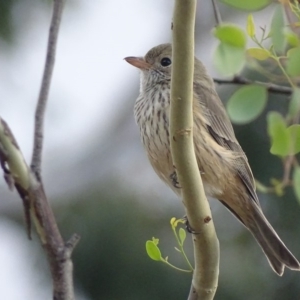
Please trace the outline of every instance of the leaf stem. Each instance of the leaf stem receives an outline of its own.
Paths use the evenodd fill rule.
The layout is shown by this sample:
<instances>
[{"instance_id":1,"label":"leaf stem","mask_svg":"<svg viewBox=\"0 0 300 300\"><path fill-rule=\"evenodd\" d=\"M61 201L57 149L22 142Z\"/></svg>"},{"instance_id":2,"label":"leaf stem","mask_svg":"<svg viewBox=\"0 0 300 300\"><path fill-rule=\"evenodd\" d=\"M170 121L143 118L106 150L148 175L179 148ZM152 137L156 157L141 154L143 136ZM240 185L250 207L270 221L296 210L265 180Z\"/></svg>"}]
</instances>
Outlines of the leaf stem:
<instances>
[{"instance_id":1,"label":"leaf stem","mask_svg":"<svg viewBox=\"0 0 300 300\"><path fill-rule=\"evenodd\" d=\"M174 269L179 271L187 273L190 273L194 270L187 270L179 268L173 265L166 260L162 260L162 262L163 262Z\"/></svg>"},{"instance_id":2,"label":"leaf stem","mask_svg":"<svg viewBox=\"0 0 300 300\"><path fill-rule=\"evenodd\" d=\"M190 263L188 258L185 253L183 246L183 245L180 240L176 231L176 229L173 225L172 228L172 229L174 233L176 239L180 249L180 251L182 254L189 267L192 272L194 269Z\"/></svg>"},{"instance_id":3,"label":"leaf stem","mask_svg":"<svg viewBox=\"0 0 300 300\"><path fill-rule=\"evenodd\" d=\"M296 88L295 84L293 82L287 73L282 64L280 60L280 57L278 57L274 55L272 56L271 56L277 63L280 69L291 86L292 88Z\"/></svg>"}]
</instances>

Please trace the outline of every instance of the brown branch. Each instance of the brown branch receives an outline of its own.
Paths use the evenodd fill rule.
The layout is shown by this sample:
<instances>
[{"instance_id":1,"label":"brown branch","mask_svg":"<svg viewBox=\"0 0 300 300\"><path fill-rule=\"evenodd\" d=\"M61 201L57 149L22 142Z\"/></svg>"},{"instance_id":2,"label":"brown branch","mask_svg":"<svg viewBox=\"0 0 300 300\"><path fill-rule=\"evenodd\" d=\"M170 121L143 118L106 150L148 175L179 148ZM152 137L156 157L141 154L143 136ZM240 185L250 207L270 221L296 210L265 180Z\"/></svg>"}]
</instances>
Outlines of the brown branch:
<instances>
[{"instance_id":1,"label":"brown branch","mask_svg":"<svg viewBox=\"0 0 300 300\"><path fill-rule=\"evenodd\" d=\"M282 2L282 3L284 10L288 23L289 26L293 32L297 35L299 35L299 30L298 26L296 26L297 21L293 12L291 8L292 3L285 1L287 2Z\"/></svg>"},{"instance_id":2,"label":"brown branch","mask_svg":"<svg viewBox=\"0 0 300 300\"><path fill-rule=\"evenodd\" d=\"M292 88L284 86L277 85L275 84L258 81L253 81L243 77L237 76L236 76L231 79L227 80L228 79L222 79L214 78L214 82L218 84L225 84L242 85L255 84L266 87L268 91L268 92L273 93L287 95L291 95L293 91Z\"/></svg>"},{"instance_id":3,"label":"brown branch","mask_svg":"<svg viewBox=\"0 0 300 300\"><path fill-rule=\"evenodd\" d=\"M218 4L217 6L216 0L212 0L213 9L216 23L216 27L217 26L221 25L222 21L221 15L219 9Z\"/></svg>"},{"instance_id":4,"label":"brown branch","mask_svg":"<svg viewBox=\"0 0 300 300\"><path fill-rule=\"evenodd\" d=\"M53 0L53 12L49 35L47 54L40 93L36 109L35 120L34 146L31 166L31 170L26 163L14 137L8 125L0 117L0 164L4 172L4 177L10 189L15 187L21 197L25 211L26 222L29 235L30 235L31 220L35 226L36 230L47 256L51 272L53 284L53 300L74 300L73 275L73 265L71 259L72 252L79 240L79 235L73 235L69 241L65 243L60 233L52 210L49 204L45 193L41 176L41 161L43 141L43 128L45 111L54 65L56 46L60 21L63 9L64 0Z\"/></svg>"},{"instance_id":5,"label":"brown branch","mask_svg":"<svg viewBox=\"0 0 300 300\"><path fill-rule=\"evenodd\" d=\"M41 87L35 114L35 122L34 145L32 158L31 165L31 169L36 176L38 180L41 180L41 173L42 151L43 146L44 126L44 118L46 106L48 98L52 75L55 61L56 48L58 36L58 34L65 0L53 0L53 13L49 33L47 50L46 59L42 81Z\"/></svg>"},{"instance_id":6,"label":"brown branch","mask_svg":"<svg viewBox=\"0 0 300 300\"><path fill-rule=\"evenodd\" d=\"M35 115L35 122L34 145L31 166L32 175L30 188L28 192L30 200L30 214L35 224L39 236L48 258L53 282L53 299L57 300L74 299L73 276L73 267L71 259L72 252L80 237L75 234L67 244L65 244L59 230L52 210L48 202L47 197L44 191L41 175L42 152L44 128L44 118L55 60L55 55L59 29L64 5L64 0L53 0L53 13L49 33L46 59L42 82Z\"/></svg>"},{"instance_id":7,"label":"brown branch","mask_svg":"<svg viewBox=\"0 0 300 300\"><path fill-rule=\"evenodd\" d=\"M74 294L72 280L72 266L71 255L72 251L79 239L79 236L75 235L65 244L59 230L53 213L47 199L42 183L37 181L34 174L30 170L25 161L22 154L10 129L6 122L0 118L0 160L1 166L4 172L4 176L10 188L15 187L19 194L23 202L25 213L28 232L30 232L31 219L35 226L42 245L47 255L53 281L53 299L58 300L74 299Z\"/></svg>"}]
</instances>

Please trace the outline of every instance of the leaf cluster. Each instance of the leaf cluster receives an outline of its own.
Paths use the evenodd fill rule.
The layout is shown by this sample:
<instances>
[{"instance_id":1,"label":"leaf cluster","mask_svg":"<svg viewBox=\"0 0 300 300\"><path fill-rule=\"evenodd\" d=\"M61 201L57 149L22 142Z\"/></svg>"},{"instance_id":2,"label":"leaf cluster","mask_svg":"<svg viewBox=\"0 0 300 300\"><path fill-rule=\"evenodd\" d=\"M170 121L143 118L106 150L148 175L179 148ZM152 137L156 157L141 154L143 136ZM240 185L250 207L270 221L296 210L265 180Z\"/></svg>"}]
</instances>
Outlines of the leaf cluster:
<instances>
[{"instance_id":1,"label":"leaf cluster","mask_svg":"<svg viewBox=\"0 0 300 300\"><path fill-rule=\"evenodd\" d=\"M286 114L275 111L267 112L267 130L270 140L270 153L277 156L282 160L284 172L282 180L271 178L271 187L267 187L259 183L257 188L262 192L274 192L278 195L282 195L285 187L292 186L299 201L300 197L299 189L295 187L299 184L299 167L297 155L300 151L300 127L299 123L300 111L300 38L299 34L300 20L300 6L298 1L280 1L275 7L270 24L260 27L255 23L254 14L249 14L244 29L235 24L221 23L212 32L219 42L214 54L214 62L219 73L225 76L238 76L246 67L255 71L266 79L266 83L256 82L243 86L235 91L227 102L227 110L232 122L236 124L246 124L255 120L261 115L266 108L268 101L268 86L275 83L282 86L291 88L292 95L286 99L288 103L288 110ZM247 11L260 11L274 2L269 0L261 1L255 1L219 0L236 9Z\"/></svg>"},{"instance_id":2,"label":"leaf cluster","mask_svg":"<svg viewBox=\"0 0 300 300\"><path fill-rule=\"evenodd\" d=\"M178 230L177 227L180 224L184 224L185 220L181 219L177 219L173 217L170 222L172 230L178 245L179 246L174 249L179 252L183 257L187 264L189 268L188 270L182 269L175 266L168 261L168 256L164 258L163 258L160 250L158 246L159 243L159 239L153 237L152 240L148 240L146 243L146 251L148 255L151 259L156 261L160 261L177 270L184 272L192 272L193 268L187 257L183 247L186 237L186 232L181 226Z\"/></svg>"}]
</instances>

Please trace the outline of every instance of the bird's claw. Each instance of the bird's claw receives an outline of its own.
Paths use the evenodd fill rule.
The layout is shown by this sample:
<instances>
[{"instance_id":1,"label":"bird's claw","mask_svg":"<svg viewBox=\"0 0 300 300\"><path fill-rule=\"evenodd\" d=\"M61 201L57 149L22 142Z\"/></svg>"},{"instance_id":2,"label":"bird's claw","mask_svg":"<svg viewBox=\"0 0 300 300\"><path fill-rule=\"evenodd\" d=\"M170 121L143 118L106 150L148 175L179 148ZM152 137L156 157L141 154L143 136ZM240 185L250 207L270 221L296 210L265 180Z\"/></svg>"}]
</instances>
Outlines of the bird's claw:
<instances>
[{"instance_id":1,"label":"bird's claw","mask_svg":"<svg viewBox=\"0 0 300 300\"><path fill-rule=\"evenodd\" d=\"M174 187L180 189L181 187L179 183L177 178L177 174L175 170L169 177L170 177L172 184Z\"/></svg>"},{"instance_id":2,"label":"bird's claw","mask_svg":"<svg viewBox=\"0 0 300 300\"><path fill-rule=\"evenodd\" d=\"M189 221L188 220L187 216L184 216L183 219L185 220L185 224L187 232L191 233L192 234L200 234L200 232L198 232L194 231L190 225Z\"/></svg>"}]
</instances>

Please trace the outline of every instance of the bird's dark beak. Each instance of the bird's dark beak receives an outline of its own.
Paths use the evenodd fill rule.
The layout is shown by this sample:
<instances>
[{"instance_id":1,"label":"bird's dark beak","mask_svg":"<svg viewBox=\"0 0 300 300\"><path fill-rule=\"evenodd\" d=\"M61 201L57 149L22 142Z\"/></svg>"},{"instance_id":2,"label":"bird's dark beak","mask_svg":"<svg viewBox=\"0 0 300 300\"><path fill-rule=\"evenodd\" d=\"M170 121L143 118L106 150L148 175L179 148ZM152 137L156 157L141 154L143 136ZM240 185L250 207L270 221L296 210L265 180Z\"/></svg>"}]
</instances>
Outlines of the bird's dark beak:
<instances>
[{"instance_id":1,"label":"bird's dark beak","mask_svg":"<svg viewBox=\"0 0 300 300\"><path fill-rule=\"evenodd\" d=\"M151 65L145 61L146 60L142 57L127 57L125 58L124 58L127 62L136 67L143 70L149 70L151 67Z\"/></svg>"}]
</instances>

